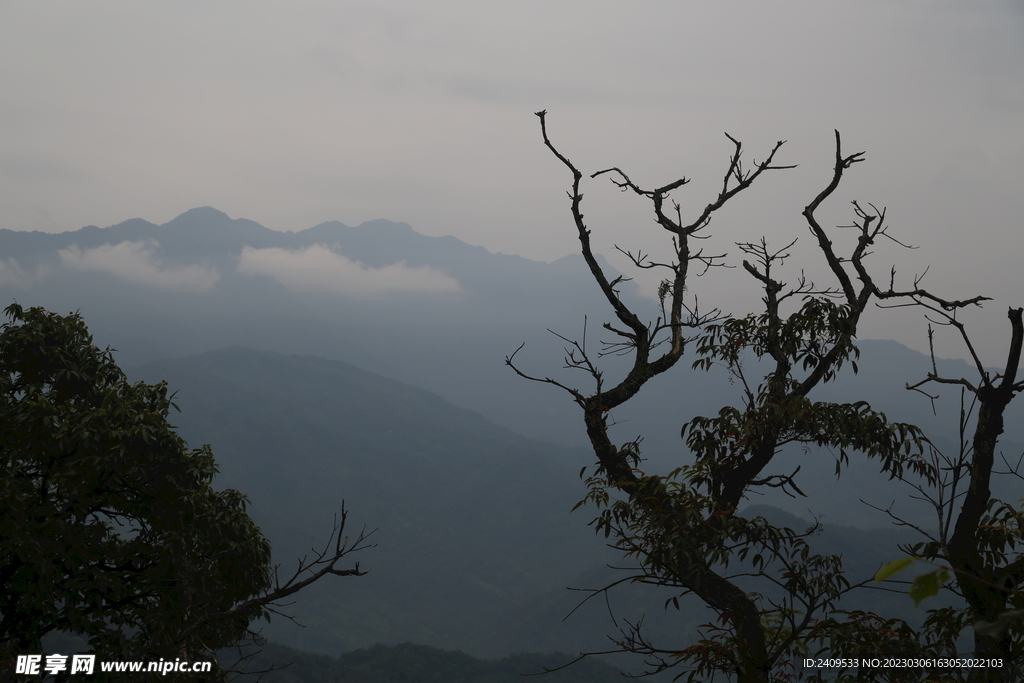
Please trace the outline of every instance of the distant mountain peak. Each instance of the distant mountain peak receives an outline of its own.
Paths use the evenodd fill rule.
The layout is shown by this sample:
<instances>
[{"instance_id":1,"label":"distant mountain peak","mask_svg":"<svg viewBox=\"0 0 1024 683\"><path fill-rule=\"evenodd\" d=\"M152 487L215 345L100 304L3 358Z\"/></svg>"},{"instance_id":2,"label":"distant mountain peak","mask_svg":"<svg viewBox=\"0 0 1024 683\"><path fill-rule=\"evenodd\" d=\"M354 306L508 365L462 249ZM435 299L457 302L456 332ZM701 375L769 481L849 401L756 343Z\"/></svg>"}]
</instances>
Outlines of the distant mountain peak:
<instances>
[{"instance_id":1,"label":"distant mountain peak","mask_svg":"<svg viewBox=\"0 0 1024 683\"><path fill-rule=\"evenodd\" d=\"M233 219L223 212L211 207L207 206L191 209L181 214L170 221L160 226L163 230L180 231L192 231L200 229L205 231L211 229L220 230L244 224L257 225L244 219Z\"/></svg>"},{"instance_id":2,"label":"distant mountain peak","mask_svg":"<svg viewBox=\"0 0 1024 683\"><path fill-rule=\"evenodd\" d=\"M227 214L209 206L204 206L191 209L181 214L170 221L166 225L178 223L189 223L201 221L208 221L215 220L219 221L232 220Z\"/></svg>"}]
</instances>

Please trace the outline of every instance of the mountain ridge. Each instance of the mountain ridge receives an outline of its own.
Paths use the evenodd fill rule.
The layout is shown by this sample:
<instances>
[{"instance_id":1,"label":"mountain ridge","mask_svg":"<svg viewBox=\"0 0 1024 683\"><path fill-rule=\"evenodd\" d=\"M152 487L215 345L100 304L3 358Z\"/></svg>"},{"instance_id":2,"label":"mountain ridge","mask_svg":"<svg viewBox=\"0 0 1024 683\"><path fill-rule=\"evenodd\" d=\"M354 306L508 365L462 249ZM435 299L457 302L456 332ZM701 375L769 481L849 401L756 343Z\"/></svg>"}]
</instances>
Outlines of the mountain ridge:
<instances>
[{"instance_id":1,"label":"mountain ridge","mask_svg":"<svg viewBox=\"0 0 1024 683\"><path fill-rule=\"evenodd\" d=\"M611 594L609 606L566 588L599 588L623 576L613 568L624 562L587 523L597 511L587 505L574 514L570 510L585 493L578 471L594 461L588 448L569 449L528 439L426 391L340 361L235 346L178 359L156 361L131 372L132 379L167 380L180 411L173 419L179 433L191 444L211 443L221 471L214 485L239 489L250 497L249 512L272 543L275 559L286 576L296 559L322 544L343 501L349 513L349 536L366 524L377 547L350 557L370 572L364 577L324 581L309 589L290 611L306 629L275 620L264 630L273 642L328 655L376 644L393 645L407 641L492 658L522 651L590 651L603 649L604 635L615 630L607 610L632 622L642 617L667 638L686 639L688 630L708 619L703 609L687 605L682 614L662 608L672 590L628 585ZM863 581L898 554L897 544L916 540L908 531L879 524L869 531L826 522L810 542L825 552L846 553L853 578ZM814 522L753 500L740 514L760 516L802 532ZM862 605L893 608L873 592ZM915 614L911 600L895 605L910 618Z\"/></svg>"},{"instance_id":2,"label":"mountain ridge","mask_svg":"<svg viewBox=\"0 0 1024 683\"><path fill-rule=\"evenodd\" d=\"M502 361L513 353L524 372L573 386L590 378L562 367L566 340L589 338L593 354L603 334L598 322L607 319L607 305L579 254L549 264L487 251L452 238L419 235L410 226L378 219L353 228L334 221L293 233L275 231L203 206L164 224L167 234L182 227L178 241L147 242L160 227L135 218L107 229L82 230L93 235L94 246L68 250L77 233L64 233L64 243L53 242L54 235L39 233L36 251L49 270L37 277L30 263L18 267L15 243L26 235L0 231L0 296L57 311L81 310L100 345L114 347L123 366L134 367L163 358L182 357L233 345L340 360L440 395L451 404L480 413L494 424L522 435L566 446L588 446L576 405L563 390L518 378ZM678 431L685 421L737 403L742 396L723 369L693 372L685 359L669 374L650 380L636 400L613 411L612 437L620 444L644 436L643 454L656 467L671 465L684 454ZM955 443L958 405L948 389L936 417L927 398L906 392L905 385L923 379L931 369L930 359L893 341L861 341L860 374L844 371L837 382L816 390L813 400L866 400L894 420L916 423L947 443ZM831 519L864 525L857 486L821 502ZM792 462L826 491L834 480L832 456L824 452L809 458L793 453ZM308 277L374 282L388 290L379 296L362 296L338 286L311 289ZM1010 405L1004 442L1008 453L1024 441L1024 406ZM630 305L653 320L660 314L657 302L643 298L627 283L620 293ZM458 282L458 290L393 290L395 282L436 284L440 273ZM871 463L855 462L849 480L866 486L879 476ZM612 356L600 360L607 379L628 371L628 361ZM259 268L239 273L239 254L247 247L260 252ZM941 373L956 377L973 369L956 360L938 362ZM869 485L883 507L899 495L898 489ZM801 501L772 500L772 504L800 513ZM115 238L133 241L135 246L97 247ZM326 243L328 247L310 251L310 245Z\"/></svg>"},{"instance_id":3,"label":"mountain ridge","mask_svg":"<svg viewBox=\"0 0 1024 683\"><path fill-rule=\"evenodd\" d=\"M484 655L500 651L500 644L482 634L500 633L501 614L542 588L552 589L607 554L581 521L568 515L578 496L576 474L588 455L581 449L570 450L529 440L425 391L334 360L233 347L181 359L156 361L132 372L132 379L167 380L180 410L173 420L180 434L192 444L212 443L221 471L216 484L244 491L251 500L250 513L274 544L275 558L286 573L298 557L325 542L331 519L345 500L353 535L363 524L380 530L371 538L379 547L352 558L371 570L368 576L318 584L296 607L296 617L311 628L298 630L271 623L267 635L288 645L325 652L409 640L438 647L456 647ZM342 624L330 622L331 610L351 617Z\"/></svg>"}]
</instances>

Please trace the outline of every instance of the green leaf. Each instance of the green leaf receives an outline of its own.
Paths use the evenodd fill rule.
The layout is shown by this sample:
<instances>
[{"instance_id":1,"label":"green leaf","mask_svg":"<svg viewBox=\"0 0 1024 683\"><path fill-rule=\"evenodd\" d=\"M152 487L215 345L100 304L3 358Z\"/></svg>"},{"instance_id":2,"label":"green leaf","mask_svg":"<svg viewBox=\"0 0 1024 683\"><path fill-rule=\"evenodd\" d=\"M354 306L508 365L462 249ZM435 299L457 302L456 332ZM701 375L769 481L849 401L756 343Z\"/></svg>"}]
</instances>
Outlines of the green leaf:
<instances>
[{"instance_id":1,"label":"green leaf","mask_svg":"<svg viewBox=\"0 0 1024 683\"><path fill-rule=\"evenodd\" d=\"M874 582L876 584L889 579L909 567L915 563L916 558L912 557L905 557L889 563L880 569L875 575Z\"/></svg>"},{"instance_id":2,"label":"green leaf","mask_svg":"<svg viewBox=\"0 0 1024 683\"><path fill-rule=\"evenodd\" d=\"M950 572L945 568L940 568L928 573L920 575L914 579L910 589L909 594L914 601L918 607L923 599L937 595L943 584L950 579Z\"/></svg>"}]
</instances>

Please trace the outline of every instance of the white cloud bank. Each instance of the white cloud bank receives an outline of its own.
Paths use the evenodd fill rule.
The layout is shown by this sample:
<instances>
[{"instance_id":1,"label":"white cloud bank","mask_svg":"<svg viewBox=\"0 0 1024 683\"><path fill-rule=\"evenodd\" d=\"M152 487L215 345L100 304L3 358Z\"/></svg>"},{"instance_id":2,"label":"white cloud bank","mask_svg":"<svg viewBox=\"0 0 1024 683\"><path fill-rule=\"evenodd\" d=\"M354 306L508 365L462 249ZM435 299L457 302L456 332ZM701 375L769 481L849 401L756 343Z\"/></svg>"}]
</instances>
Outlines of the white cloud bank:
<instances>
[{"instance_id":1,"label":"white cloud bank","mask_svg":"<svg viewBox=\"0 0 1024 683\"><path fill-rule=\"evenodd\" d=\"M241 254L237 272L244 274L270 275L291 290L322 290L359 298L369 298L382 295L414 292L433 294L454 293L462 290L458 281L441 271L427 266L409 267L404 261L377 268L352 260L322 244L317 244L298 250L275 248L257 249L245 246Z\"/></svg>"},{"instance_id":2,"label":"white cloud bank","mask_svg":"<svg viewBox=\"0 0 1024 683\"><path fill-rule=\"evenodd\" d=\"M200 292L210 289L219 279L219 274L214 268L197 265L166 267L153 255L159 243L150 240L145 242L137 241L126 241L83 250L75 245L57 252L63 265L77 270L105 272L134 283L150 285L166 289Z\"/></svg>"}]
</instances>

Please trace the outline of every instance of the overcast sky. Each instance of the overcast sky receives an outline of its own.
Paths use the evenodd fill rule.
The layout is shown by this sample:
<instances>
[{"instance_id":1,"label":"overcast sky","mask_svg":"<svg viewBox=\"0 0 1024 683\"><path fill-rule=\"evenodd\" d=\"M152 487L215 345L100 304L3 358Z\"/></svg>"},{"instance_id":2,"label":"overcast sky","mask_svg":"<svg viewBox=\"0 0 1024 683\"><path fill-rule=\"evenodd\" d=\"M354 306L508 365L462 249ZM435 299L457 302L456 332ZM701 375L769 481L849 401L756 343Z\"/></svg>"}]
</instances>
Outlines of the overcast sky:
<instances>
[{"instance_id":1,"label":"overcast sky","mask_svg":"<svg viewBox=\"0 0 1024 683\"><path fill-rule=\"evenodd\" d=\"M951 298L984 293L996 298L974 321L986 362L1000 362L1007 339L1006 306L1024 304L1024 4L1016 0L966 2L868 1L606 2L602 1L278 2L93 2L0 2L0 227L57 232L140 217L159 224L205 204L278 230L300 230L331 219L354 225L376 217L407 222L426 235L451 235L488 249L551 261L576 250L565 192L570 176L542 146L535 111L545 108L555 144L586 173L617 164L644 186L662 185L683 175L694 181L676 193L685 210L697 210L713 198L731 148L724 131L744 141L747 161L762 158L776 140L789 140L777 159L801 167L766 176L713 224L709 248L736 251L731 243L765 234L778 246L801 236L794 267L815 256L799 212L828 181L833 155L833 128L842 132L846 152L868 152L821 216L826 226L849 222L851 199L888 206L893 235L921 249L881 248L874 262L880 274L896 263L905 286L930 263L926 284ZM598 179L585 185L585 210L600 251L610 253L613 245L657 251L661 237L646 204ZM923 349L924 325L917 314L876 315L863 336L892 338ZM698 290L737 311L758 295L748 277L738 269ZM951 338L938 355L963 355Z\"/></svg>"}]
</instances>

